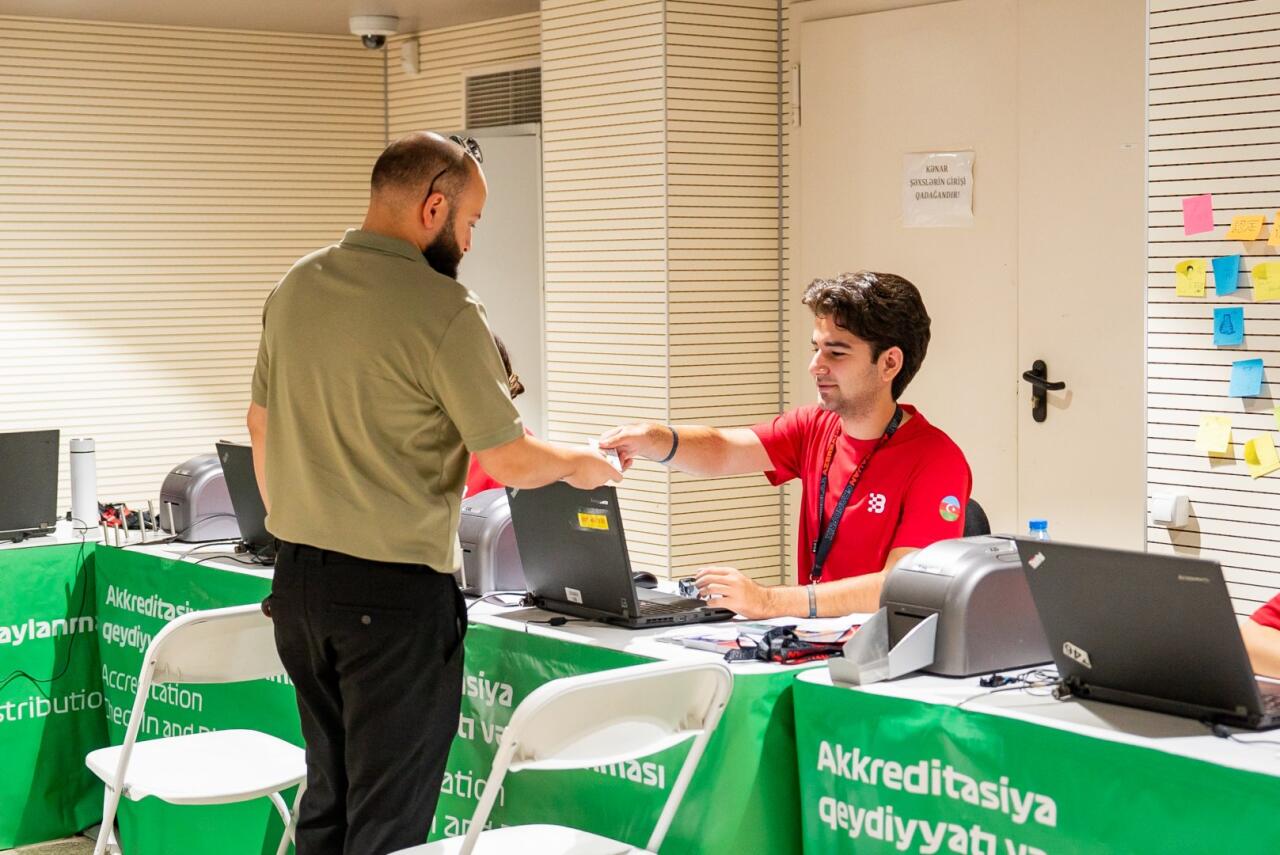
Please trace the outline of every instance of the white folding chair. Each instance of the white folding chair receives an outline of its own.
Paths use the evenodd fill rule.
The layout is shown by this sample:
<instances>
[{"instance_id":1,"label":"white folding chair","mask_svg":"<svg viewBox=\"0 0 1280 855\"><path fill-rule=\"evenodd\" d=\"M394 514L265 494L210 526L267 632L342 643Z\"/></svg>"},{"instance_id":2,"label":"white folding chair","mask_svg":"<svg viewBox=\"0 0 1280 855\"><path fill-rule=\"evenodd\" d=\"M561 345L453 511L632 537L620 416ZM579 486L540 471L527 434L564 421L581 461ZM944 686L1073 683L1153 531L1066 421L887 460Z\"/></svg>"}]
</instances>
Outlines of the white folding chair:
<instances>
[{"instance_id":1,"label":"white folding chair","mask_svg":"<svg viewBox=\"0 0 1280 855\"><path fill-rule=\"evenodd\" d=\"M88 753L85 764L105 783L103 821L93 855L105 853L121 795L136 801L148 796L179 805L213 805L268 797L286 824L277 852L283 855L293 837L297 807L306 785L305 750L268 734L246 730L226 730L137 741L151 687L159 683L215 684L260 679L285 673L275 647L272 623L256 604L187 613L168 623L151 642L145 654L124 743ZM295 785L300 785L292 812L279 792Z\"/></svg>"},{"instance_id":2,"label":"white folding chair","mask_svg":"<svg viewBox=\"0 0 1280 855\"><path fill-rule=\"evenodd\" d=\"M660 662L559 679L539 687L518 706L502 735L485 788L465 835L405 849L393 855L461 855L522 852L569 855L603 855L656 852L666 835L696 767L729 699L733 676L723 663L672 663ZM581 769L618 763L657 753L690 739L694 739L644 851L613 839L562 826L539 824L483 830L508 771Z\"/></svg>"}]
</instances>

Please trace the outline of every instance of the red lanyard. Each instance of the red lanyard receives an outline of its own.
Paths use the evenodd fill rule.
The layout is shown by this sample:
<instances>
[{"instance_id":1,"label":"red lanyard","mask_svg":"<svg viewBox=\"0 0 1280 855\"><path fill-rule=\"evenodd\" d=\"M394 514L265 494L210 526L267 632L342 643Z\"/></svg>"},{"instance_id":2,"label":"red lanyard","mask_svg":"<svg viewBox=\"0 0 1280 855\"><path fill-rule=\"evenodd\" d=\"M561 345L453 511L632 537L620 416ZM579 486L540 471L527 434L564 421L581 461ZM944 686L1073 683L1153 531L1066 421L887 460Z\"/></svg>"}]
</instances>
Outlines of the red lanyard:
<instances>
[{"instance_id":1,"label":"red lanyard","mask_svg":"<svg viewBox=\"0 0 1280 855\"><path fill-rule=\"evenodd\" d=\"M818 493L818 527L821 537L813 541L811 549L814 556L814 561L810 571L811 581L818 581L833 544L840 521L863 473L872 458L890 439L901 425L904 414L900 406L895 408L895 412L878 442L856 467L833 510L832 518L824 529L823 521L829 472L840 436L839 432L832 440L825 455Z\"/></svg>"}]
</instances>

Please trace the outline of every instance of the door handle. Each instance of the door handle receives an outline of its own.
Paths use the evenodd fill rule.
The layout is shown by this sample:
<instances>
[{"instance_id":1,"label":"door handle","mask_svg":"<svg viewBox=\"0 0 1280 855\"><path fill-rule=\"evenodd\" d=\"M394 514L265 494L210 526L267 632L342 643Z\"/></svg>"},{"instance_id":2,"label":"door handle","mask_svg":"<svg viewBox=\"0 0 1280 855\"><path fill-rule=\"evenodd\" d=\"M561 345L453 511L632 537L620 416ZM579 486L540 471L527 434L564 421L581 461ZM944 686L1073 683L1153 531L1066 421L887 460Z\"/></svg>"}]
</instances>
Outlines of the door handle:
<instances>
[{"instance_id":1,"label":"door handle","mask_svg":"<svg viewBox=\"0 0 1280 855\"><path fill-rule=\"evenodd\" d=\"M1033 388L1032 399L1032 414L1035 422L1044 422L1047 417L1047 391L1061 391L1066 389L1066 382L1054 382L1047 380L1047 364L1042 360L1035 360L1030 370L1023 372L1022 379L1031 384Z\"/></svg>"}]
</instances>

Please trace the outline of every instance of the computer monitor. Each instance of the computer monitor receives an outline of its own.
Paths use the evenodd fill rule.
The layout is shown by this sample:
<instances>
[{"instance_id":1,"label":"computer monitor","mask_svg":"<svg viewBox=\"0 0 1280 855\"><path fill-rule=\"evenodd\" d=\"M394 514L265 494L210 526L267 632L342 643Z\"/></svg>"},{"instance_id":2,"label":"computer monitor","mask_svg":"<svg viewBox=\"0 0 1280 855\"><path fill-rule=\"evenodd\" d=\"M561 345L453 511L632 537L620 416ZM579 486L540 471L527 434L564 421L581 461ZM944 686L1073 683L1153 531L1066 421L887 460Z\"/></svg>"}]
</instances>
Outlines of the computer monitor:
<instances>
[{"instance_id":1,"label":"computer monitor","mask_svg":"<svg viewBox=\"0 0 1280 855\"><path fill-rule=\"evenodd\" d=\"M0 433L0 538L18 542L32 535L52 534L56 524L57 510L58 465L60 433L57 429Z\"/></svg>"}]
</instances>

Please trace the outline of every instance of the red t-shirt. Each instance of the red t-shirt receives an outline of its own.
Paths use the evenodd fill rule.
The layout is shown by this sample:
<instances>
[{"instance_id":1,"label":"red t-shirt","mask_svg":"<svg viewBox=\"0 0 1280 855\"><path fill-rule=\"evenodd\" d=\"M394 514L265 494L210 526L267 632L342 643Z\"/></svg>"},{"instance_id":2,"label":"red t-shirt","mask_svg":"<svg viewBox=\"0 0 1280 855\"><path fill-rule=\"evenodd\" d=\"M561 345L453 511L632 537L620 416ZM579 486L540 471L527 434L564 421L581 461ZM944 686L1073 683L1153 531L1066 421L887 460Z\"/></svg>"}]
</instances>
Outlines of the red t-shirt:
<instances>
[{"instance_id":1,"label":"red t-shirt","mask_svg":"<svg viewBox=\"0 0 1280 855\"><path fill-rule=\"evenodd\" d=\"M929 423L913 406L901 405L910 417L868 463L843 515L822 572L823 582L880 571L893 548L921 548L934 542L963 536L964 512L972 487L971 471L960 449L946 434ZM840 417L813 404L793 410L752 428L766 449L774 469L764 474L775 486L797 477L802 479L798 565L800 583L807 584L813 562L812 543L818 538L817 497L824 458L833 438L837 448L830 468L823 521L828 523L841 493L860 460L874 449L880 439L858 440L844 434Z\"/></svg>"},{"instance_id":2,"label":"red t-shirt","mask_svg":"<svg viewBox=\"0 0 1280 855\"><path fill-rule=\"evenodd\" d=\"M506 486L491 477L480 464L477 456L472 454L465 486L462 496L467 497L473 496L482 491ZM533 436L532 432L525 427L525 436Z\"/></svg>"},{"instance_id":3,"label":"red t-shirt","mask_svg":"<svg viewBox=\"0 0 1280 855\"><path fill-rule=\"evenodd\" d=\"M1252 614L1251 619L1262 626L1280 630L1280 594L1278 594Z\"/></svg>"}]
</instances>

